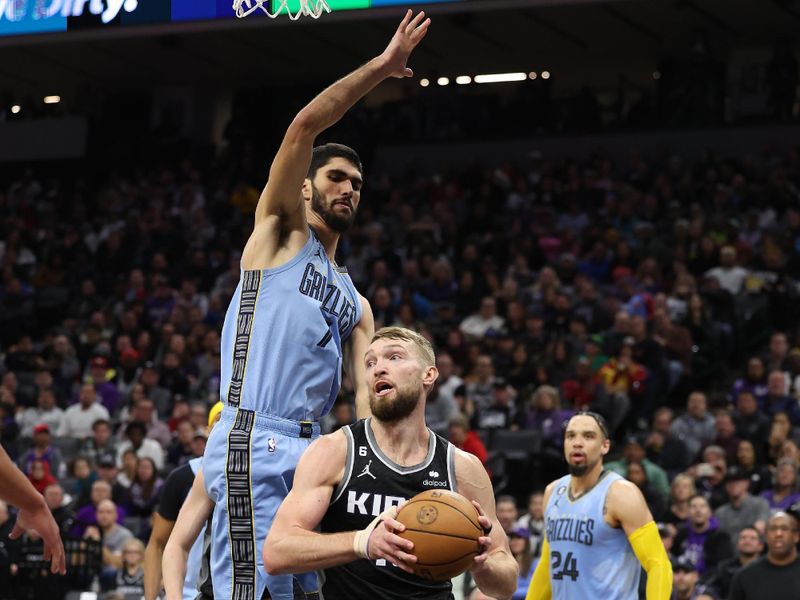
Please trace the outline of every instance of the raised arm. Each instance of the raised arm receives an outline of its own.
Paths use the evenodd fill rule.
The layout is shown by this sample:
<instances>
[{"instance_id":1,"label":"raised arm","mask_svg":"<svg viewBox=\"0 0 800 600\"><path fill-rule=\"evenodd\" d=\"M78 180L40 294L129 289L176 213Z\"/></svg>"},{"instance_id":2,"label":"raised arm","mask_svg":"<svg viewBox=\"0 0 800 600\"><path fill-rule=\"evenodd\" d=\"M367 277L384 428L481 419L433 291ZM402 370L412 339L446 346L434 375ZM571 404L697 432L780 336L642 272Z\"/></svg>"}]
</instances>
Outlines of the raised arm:
<instances>
[{"instance_id":1,"label":"raised arm","mask_svg":"<svg viewBox=\"0 0 800 600\"><path fill-rule=\"evenodd\" d=\"M647 600L667 600L671 596L673 580L672 569L665 549L652 516L644 498L638 487L629 481L619 480L611 485L606 500L607 515L613 524L619 524L624 531L635 554L648 575L646 593Z\"/></svg>"},{"instance_id":2,"label":"raised arm","mask_svg":"<svg viewBox=\"0 0 800 600\"><path fill-rule=\"evenodd\" d=\"M345 349L346 370L352 381L355 389L356 419L364 419L372 415L369 406L368 387L364 365L364 357L374 335L374 318L368 301L360 296L362 311L361 319L352 332Z\"/></svg>"},{"instance_id":3,"label":"raised arm","mask_svg":"<svg viewBox=\"0 0 800 600\"><path fill-rule=\"evenodd\" d=\"M510 598L516 589L519 569L518 564L511 553L507 537L496 515L493 487L484 467L474 455L457 450L455 463L458 493L478 504L478 508L481 513L480 519L484 529L489 531L481 539L484 546L484 552L476 557L471 572L481 592L489 596L499 598Z\"/></svg>"},{"instance_id":4,"label":"raised arm","mask_svg":"<svg viewBox=\"0 0 800 600\"><path fill-rule=\"evenodd\" d=\"M390 77L410 77L414 74L406 65L409 55L426 34L430 23L422 11L412 18L413 12L409 10L383 53L327 88L299 112L289 127L270 169L269 179L256 208L255 223L256 228L269 216L281 217L285 224L284 229L305 229L305 213L300 192L309 168L314 140L322 132L340 120L347 111L382 81Z\"/></svg>"},{"instance_id":5,"label":"raised arm","mask_svg":"<svg viewBox=\"0 0 800 600\"><path fill-rule=\"evenodd\" d=\"M163 553L162 565L164 584L168 600L182 600L183 589L186 573L188 555L197 537L213 511L214 503L208 496L205 489L202 469L195 478L192 488L181 509Z\"/></svg>"}]
</instances>

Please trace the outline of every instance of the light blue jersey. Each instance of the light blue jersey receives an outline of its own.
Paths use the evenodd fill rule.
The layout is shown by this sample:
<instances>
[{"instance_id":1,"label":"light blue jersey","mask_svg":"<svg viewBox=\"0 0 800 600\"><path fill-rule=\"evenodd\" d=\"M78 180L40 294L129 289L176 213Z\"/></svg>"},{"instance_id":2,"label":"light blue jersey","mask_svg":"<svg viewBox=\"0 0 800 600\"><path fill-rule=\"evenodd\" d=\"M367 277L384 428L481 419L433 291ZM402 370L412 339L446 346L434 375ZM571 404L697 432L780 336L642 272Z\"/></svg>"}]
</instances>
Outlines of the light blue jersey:
<instances>
[{"instance_id":1,"label":"light blue jersey","mask_svg":"<svg viewBox=\"0 0 800 600\"><path fill-rule=\"evenodd\" d=\"M360 298L345 270L334 267L313 230L309 228L309 239L295 257L277 269L244 270L225 317L221 341L221 399L225 406L208 440L203 465L206 491L215 504L211 527L211 570L215 598L238 600L260 600L266 585L273 600L292 600L299 591L316 592L316 574L269 576L263 566L262 548L276 511L291 487L297 462L312 440L319 435L318 419L328 412L339 392L344 344L361 318Z\"/></svg>"},{"instance_id":2,"label":"light blue jersey","mask_svg":"<svg viewBox=\"0 0 800 600\"><path fill-rule=\"evenodd\" d=\"M608 491L612 483L622 478L615 473L604 471L595 487L574 501L569 498L571 476L566 476L557 481L545 509L546 535L550 550L550 576L553 600L637 600L641 566L632 549L623 530L610 527L604 519L604 507Z\"/></svg>"},{"instance_id":3,"label":"light blue jersey","mask_svg":"<svg viewBox=\"0 0 800 600\"><path fill-rule=\"evenodd\" d=\"M310 228L309 240L293 259L278 268L261 270L244 270L226 314L221 337L221 399L226 405L243 408L285 419L316 421L328 412L339 392L342 362L342 347L361 317L359 296L346 270L339 269L331 263L322 244Z\"/></svg>"}]
</instances>

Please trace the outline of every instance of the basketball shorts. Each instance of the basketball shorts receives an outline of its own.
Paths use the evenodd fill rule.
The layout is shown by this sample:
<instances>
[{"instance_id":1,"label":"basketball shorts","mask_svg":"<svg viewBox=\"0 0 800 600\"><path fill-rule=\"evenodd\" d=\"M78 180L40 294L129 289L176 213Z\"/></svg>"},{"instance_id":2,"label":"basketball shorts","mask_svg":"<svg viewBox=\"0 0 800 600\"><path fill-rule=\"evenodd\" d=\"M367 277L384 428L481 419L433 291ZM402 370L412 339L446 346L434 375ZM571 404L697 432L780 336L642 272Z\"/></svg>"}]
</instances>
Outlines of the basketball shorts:
<instances>
[{"instance_id":1,"label":"basketball shorts","mask_svg":"<svg viewBox=\"0 0 800 600\"><path fill-rule=\"evenodd\" d=\"M225 407L218 423L213 429L206 447L203 465L206 491L215 505L213 513L210 564L215 597L234 600L259 600L267 589L272 600L293 600L293 588L299 583L305 593L314 595L318 590L316 574L270 576L265 571L262 556L262 547L279 506L291 488L297 462L312 440L319 436L319 425L315 423L290 421L244 409Z\"/></svg>"}]
</instances>

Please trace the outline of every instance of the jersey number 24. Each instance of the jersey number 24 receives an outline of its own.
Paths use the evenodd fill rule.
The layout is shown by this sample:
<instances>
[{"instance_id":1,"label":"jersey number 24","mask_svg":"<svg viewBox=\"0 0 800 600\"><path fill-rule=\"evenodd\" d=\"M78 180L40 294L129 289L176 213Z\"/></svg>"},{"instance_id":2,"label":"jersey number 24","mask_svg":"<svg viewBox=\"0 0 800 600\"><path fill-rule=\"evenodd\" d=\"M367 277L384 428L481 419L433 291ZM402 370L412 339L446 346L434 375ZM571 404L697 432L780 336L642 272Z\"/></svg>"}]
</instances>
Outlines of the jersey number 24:
<instances>
[{"instance_id":1,"label":"jersey number 24","mask_svg":"<svg viewBox=\"0 0 800 600\"><path fill-rule=\"evenodd\" d=\"M562 580L569 577L572 581L576 581L579 575L579 572L577 568L577 561L573 556L572 552L567 553L562 562L562 554L559 552L552 552L551 559L552 559L551 568L552 580Z\"/></svg>"}]
</instances>

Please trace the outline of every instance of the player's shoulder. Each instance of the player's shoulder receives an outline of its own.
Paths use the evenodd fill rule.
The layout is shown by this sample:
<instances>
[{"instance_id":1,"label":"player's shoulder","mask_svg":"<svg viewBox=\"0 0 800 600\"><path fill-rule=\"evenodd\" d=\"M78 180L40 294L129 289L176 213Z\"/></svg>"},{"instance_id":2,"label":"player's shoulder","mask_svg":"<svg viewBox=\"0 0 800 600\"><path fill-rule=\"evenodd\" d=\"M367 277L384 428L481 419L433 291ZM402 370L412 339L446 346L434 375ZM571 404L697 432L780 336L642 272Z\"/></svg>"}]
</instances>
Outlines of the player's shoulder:
<instances>
[{"instance_id":1,"label":"player's shoulder","mask_svg":"<svg viewBox=\"0 0 800 600\"><path fill-rule=\"evenodd\" d=\"M312 442L306 452L326 454L330 456L346 452L348 444L348 439L344 427L336 431L321 436Z\"/></svg>"},{"instance_id":2,"label":"player's shoulder","mask_svg":"<svg viewBox=\"0 0 800 600\"><path fill-rule=\"evenodd\" d=\"M483 464L478 457L471 453L465 451L451 444L453 448L456 472L458 473L465 472L468 474L481 471L486 472Z\"/></svg>"}]
</instances>

